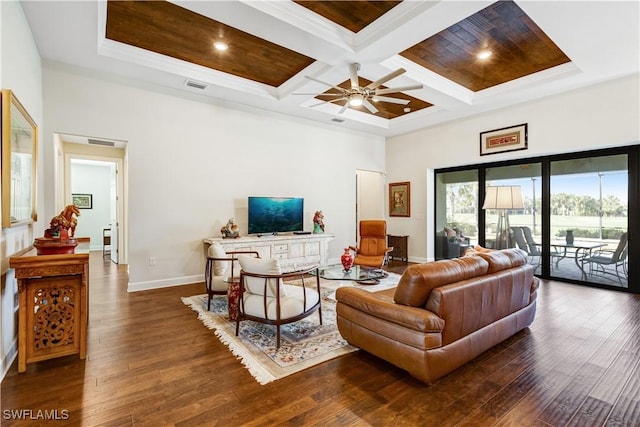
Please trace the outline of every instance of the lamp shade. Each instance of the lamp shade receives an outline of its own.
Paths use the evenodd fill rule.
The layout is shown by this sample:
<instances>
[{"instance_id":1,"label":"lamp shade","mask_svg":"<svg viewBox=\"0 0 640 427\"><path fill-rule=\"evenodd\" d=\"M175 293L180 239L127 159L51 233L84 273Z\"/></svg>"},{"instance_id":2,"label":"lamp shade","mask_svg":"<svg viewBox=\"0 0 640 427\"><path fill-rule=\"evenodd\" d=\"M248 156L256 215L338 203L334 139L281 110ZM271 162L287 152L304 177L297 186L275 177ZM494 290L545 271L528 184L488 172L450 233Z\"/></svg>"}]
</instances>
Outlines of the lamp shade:
<instances>
[{"instance_id":1,"label":"lamp shade","mask_svg":"<svg viewBox=\"0 0 640 427\"><path fill-rule=\"evenodd\" d=\"M486 194L483 209L522 209L523 207L522 195L520 186L490 186L486 188Z\"/></svg>"}]
</instances>

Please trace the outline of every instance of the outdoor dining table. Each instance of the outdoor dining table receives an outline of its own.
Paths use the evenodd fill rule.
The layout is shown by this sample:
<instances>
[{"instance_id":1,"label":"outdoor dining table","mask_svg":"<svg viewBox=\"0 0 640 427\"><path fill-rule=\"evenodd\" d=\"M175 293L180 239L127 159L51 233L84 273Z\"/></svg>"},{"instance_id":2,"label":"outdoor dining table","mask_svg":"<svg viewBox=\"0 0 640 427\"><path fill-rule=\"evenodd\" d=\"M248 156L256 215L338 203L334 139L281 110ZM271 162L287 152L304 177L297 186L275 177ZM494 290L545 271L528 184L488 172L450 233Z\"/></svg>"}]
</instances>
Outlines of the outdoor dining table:
<instances>
[{"instance_id":1,"label":"outdoor dining table","mask_svg":"<svg viewBox=\"0 0 640 427\"><path fill-rule=\"evenodd\" d=\"M562 241L551 241L550 246L555 247L558 252L555 256L556 260L556 267L558 267L559 262L563 259L568 257L573 252L575 265L579 268L582 274L582 279L587 280L587 274L584 268L584 263L580 261L589 255L593 249L601 248L607 246L607 243L591 241L587 241L583 242L575 241L573 243L569 243Z\"/></svg>"}]
</instances>

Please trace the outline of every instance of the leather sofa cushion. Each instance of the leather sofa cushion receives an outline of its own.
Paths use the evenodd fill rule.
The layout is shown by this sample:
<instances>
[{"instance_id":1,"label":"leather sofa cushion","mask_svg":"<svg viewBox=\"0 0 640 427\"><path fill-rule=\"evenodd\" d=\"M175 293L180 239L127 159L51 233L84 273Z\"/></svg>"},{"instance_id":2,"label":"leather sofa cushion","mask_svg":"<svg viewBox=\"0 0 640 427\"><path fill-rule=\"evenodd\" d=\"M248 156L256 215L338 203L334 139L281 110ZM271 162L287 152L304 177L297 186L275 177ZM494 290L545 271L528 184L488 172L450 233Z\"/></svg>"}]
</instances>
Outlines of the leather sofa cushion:
<instances>
[{"instance_id":1,"label":"leather sofa cushion","mask_svg":"<svg viewBox=\"0 0 640 427\"><path fill-rule=\"evenodd\" d=\"M479 252L473 255L485 259L489 264L488 273L492 273L519 266L527 264L528 260L527 253L521 249L515 248L497 251L483 252Z\"/></svg>"},{"instance_id":2,"label":"leather sofa cushion","mask_svg":"<svg viewBox=\"0 0 640 427\"><path fill-rule=\"evenodd\" d=\"M371 316L383 319L394 324L410 330L426 333L441 333L445 325L444 320L433 313L422 308L399 309L393 301L393 289L386 290L375 292L369 292L365 290L352 287L342 287L337 289L336 294L336 300L343 304L354 308Z\"/></svg>"},{"instance_id":3,"label":"leather sofa cushion","mask_svg":"<svg viewBox=\"0 0 640 427\"><path fill-rule=\"evenodd\" d=\"M415 307L425 307L430 294L433 288L487 274L489 263L484 259L480 257L465 257L461 258L435 261L423 264L412 265L407 268L401 277L393 297L394 301L398 304Z\"/></svg>"}]
</instances>

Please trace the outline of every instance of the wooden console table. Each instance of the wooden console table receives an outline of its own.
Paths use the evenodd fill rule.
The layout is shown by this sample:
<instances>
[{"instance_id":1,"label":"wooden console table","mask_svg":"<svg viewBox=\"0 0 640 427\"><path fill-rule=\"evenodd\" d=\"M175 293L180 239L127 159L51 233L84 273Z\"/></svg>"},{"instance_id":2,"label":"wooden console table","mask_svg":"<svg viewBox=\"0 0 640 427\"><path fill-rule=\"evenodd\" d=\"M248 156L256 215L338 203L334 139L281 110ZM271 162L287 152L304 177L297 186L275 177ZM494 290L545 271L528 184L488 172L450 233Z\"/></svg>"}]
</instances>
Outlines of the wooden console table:
<instances>
[{"instance_id":1,"label":"wooden console table","mask_svg":"<svg viewBox=\"0 0 640 427\"><path fill-rule=\"evenodd\" d=\"M23 255L10 258L10 267L14 268L18 284L19 300L18 365L19 373L25 372L28 363L74 354L79 354L80 359L86 359L87 343L89 252L59 255L37 255L35 249Z\"/></svg>"},{"instance_id":2,"label":"wooden console table","mask_svg":"<svg viewBox=\"0 0 640 427\"><path fill-rule=\"evenodd\" d=\"M388 246L393 247L393 251L389 252L389 258L394 259L399 259L405 262L408 262L408 235L387 235L388 241Z\"/></svg>"}]
</instances>

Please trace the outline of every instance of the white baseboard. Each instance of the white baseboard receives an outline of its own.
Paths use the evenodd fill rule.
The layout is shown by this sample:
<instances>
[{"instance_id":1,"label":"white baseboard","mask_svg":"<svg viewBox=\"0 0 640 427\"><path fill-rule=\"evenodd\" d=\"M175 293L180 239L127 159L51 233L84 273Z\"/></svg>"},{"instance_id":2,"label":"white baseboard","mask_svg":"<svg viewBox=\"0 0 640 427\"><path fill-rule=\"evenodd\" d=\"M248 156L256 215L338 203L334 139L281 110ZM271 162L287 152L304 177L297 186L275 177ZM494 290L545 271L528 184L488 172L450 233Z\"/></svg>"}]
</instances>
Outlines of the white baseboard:
<instances>
[{"instance_id":1,"label":"white baseboard","mask_svg":"<svg viewBox=\"0 0 640 427\"><path fill-rule=\"evenodd\" d=\"M147 290L164 288L169 287L204 282L204 277L203 273L198 275L178 277L167 279L151 281L128 283L128 292L135 292ZM204 286L203 291L204 293Z\"/></svg>"},{"instance_id":2,"label":"white baseboard","mask_svg":"<svg viewBox=\"0 0 640 427\"><path fill-rule=\"evenodd\" d=\"M1 379L4 379L13 362L14 362L17 356L18 351L17 344L18 344L17 337L15 337L11 346L7 354L1 361L0 367L2 374Z\"/></svg>"}]
</instances>

